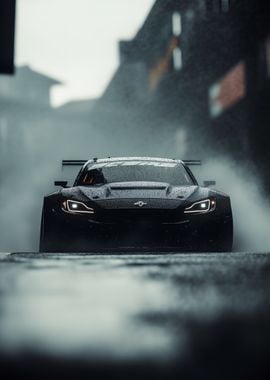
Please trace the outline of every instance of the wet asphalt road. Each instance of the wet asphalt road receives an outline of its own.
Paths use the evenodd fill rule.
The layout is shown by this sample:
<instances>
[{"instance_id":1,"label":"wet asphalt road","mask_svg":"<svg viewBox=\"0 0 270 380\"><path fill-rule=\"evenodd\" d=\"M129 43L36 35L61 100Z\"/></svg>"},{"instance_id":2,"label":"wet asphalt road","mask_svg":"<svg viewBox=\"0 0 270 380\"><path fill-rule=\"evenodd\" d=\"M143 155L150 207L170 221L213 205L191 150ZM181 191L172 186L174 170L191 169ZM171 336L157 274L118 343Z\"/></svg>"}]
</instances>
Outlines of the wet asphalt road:
<instances>
[{"instance_id":1,"label":"wet asphalt road","mask_svg":"<svg viewBox=\"0 0 270 380\"><path fill-rule=\"evenodd\" d=\"M158 378L211 379L270 379L270 253L196 254L119 254L115 255L41 254L1 254L0 260L0 366L3 372L18 378L87 378L91 375L95 378L136 378L146 376Z\"/></svg>"}]
</instances>

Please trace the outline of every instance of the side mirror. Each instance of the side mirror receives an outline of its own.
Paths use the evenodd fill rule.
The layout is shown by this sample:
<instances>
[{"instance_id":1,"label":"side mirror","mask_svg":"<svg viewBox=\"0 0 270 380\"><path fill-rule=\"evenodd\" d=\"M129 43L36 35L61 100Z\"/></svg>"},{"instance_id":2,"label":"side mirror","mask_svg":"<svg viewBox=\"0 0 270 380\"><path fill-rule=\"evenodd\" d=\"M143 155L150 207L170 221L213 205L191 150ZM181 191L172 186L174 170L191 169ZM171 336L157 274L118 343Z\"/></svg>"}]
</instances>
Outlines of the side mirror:
<instances>
[{"instance_id":1,"label":"side mirror","mask_svg":"<svg viewBox=\"0 0 270 380\"><path fill-rule=\"evenodd\" d=\"M60 186L64 188L66 188L68 183L68 181L55 181L54 184L56 186Z\"/></svg>"},{"instance_id":2,"label":"side mirror","mask_svg":"<svg viewBox=\"0 0 270 380\"><path fill-rule=\"evenodd\" d=\"M216 185L216 181L211 180L207 180L203 182L204 187L215 186Z\"/></svg>"}]
</instances>

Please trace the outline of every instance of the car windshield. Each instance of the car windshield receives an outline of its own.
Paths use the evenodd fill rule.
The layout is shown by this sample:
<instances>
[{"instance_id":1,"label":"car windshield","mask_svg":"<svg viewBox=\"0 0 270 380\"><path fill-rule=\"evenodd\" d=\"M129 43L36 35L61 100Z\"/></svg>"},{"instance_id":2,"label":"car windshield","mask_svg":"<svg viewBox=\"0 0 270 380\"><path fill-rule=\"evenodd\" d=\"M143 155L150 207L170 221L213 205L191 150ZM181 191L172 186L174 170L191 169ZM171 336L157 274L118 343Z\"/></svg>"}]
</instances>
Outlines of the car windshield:
<instances>
[{"instance_id":1,"label":"car windshield","mask_svg":"<svg viewBox=\"0 0 270 380\"><path fill-rule=\"evenodd\" d=\"M128 161L118 162L113 162L96 164L88 167L85 171L83 171L77 182L77 185L86 186L96 186L108 183L144 181L169 183L170 185L179 186L186 186L195 184L193 180L186 170L184 166L178 163L170 162Z\"/></svg>"}]
</instances>

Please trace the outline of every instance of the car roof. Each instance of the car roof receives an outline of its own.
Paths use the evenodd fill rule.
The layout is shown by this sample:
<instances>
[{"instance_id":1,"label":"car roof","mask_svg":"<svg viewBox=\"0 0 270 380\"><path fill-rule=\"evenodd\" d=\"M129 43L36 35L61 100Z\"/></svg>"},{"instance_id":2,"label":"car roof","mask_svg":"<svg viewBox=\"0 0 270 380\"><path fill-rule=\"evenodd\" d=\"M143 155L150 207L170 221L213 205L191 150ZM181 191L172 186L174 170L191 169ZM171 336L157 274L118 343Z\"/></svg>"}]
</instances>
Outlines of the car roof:
<instances>
[{"instance_id":1,"label":"car roof","mask_svg":"<svg viewBox=\"0 0 270 380\"><path fill-rule=\"evenodd\" d=\"M84 166L88 166L89 164L104 163L122 161L140 161L159 162L168 162L168 163L172 162L182 164L184 164L183 161L175 159L164 158L154 157L141 157L135 156L137 157L116 157L98 158L94 158L87 161Z\"/></svg>"}]
</instances>

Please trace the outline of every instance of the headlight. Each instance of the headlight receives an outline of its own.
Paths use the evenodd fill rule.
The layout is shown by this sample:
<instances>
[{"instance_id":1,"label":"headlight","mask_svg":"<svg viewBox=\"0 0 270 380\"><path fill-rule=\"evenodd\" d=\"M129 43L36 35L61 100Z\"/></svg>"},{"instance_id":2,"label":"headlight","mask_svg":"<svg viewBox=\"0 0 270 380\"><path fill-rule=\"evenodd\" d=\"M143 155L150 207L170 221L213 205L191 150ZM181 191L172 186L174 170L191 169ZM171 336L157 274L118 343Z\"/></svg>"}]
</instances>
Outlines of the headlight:
<instances>
[{"instance_id":1,"label":"headlight","mask_svg":"<svg viewBox=\"0 0 270 380\"><path fill-rule=\"evenodd\" d=\"M191 206L185 208L184 213L195 213L197 214L202 213L207 213L214 210L216 206L216 200L212 199L207 199L193 203Z\"/></svg>"},{"instance_id":2,"label":"headlight","mask_svg":"<svg viewBox=\"0 0 270 380\"><path fill-rule=\"evenodd\" d=\"M80 214L85 213L90 214L94 214L94 209L90 207L88 207L85 203L77 201L67 200L62 203L62 209L67 212L71 213L75 213Z\"/></svg>"}]
</instances>

